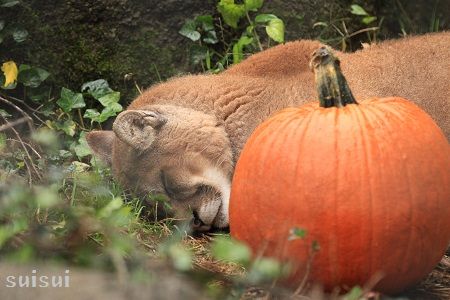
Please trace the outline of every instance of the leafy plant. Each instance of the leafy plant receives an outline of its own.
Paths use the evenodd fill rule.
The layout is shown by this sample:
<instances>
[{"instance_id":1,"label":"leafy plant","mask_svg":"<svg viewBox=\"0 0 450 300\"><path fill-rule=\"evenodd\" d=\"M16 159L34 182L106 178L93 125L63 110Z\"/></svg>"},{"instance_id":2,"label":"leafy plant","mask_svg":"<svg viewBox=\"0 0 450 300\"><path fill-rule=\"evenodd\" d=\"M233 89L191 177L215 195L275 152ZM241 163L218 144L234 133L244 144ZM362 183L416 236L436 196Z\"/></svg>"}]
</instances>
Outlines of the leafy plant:
<instances>
[{"instance_id":1,"label":"leafy plant","mask_svg":"<svg viewBox=\"0 0 450 300\"><path fill-rule=\"evenodd\" d=\"M196 18L187 20L179 32L179 33L197 44L194 44L190 50L192 64L201 64L204 70L211 70L215 72L222 70L227 66L230 59L230 50L232 55L232 62L237 63L242 60L247 49L251 52L264 50L258 32L258 28L264 28L268 38L268 46L270 46L270 40L280 43L284 43L284 24L282 20L273 14L258 14L252 19L251 14L256 13L263 6L264 0L245 0L241 5L232 0L220 0L217 5L217 10L221 17L217 20L219 25L214 24L214 18L210 15L197 16ZM230 41L224 40L224 28L222 25L222 21L232 29L233 33ZM219 52L214 49L214 46L220 43L224 46L224 52ZM217 39L219 29L222 40Z\"/></svg>"},{"instance_id":2,"label":"leafy plant","mask_svg":"<svg viewBox=\"0 0 450 300\"><path fill-rule=\"evenodd\" d=\"M199 43L193 45L190 50L191 52L191 61L193 64L197 64L201 63L203 68L205 62L207 70L211 69L211 55L220 55L212 50L206 45L213 45L218 43L217 34L213 22L213 17L210 15L201 15L203 16L198 16L194 19L187 20L179 32L182 35L188 38L194 42ZM223 66L223 62L219 64Z\"/></svg>"},{"instance_id":3,"label":"leafy plant","mask_svg":"<svg viewBox=\"0 0 450 300\"><path fill-rule=\"evenodd\" d=\"M16 43L21 43L25 41L28 37L28 31L24 29L19 26L12 23L8 23L3 20L0 20L0 45L4 40L4 39L11 36ZM19 4L20 2L21 1L11 0L1 0L0 3L0 7L5 8L10 8Z\"/></svg>"},{"instance_id":4,"label":"leafy plant","mask_svg":"<svg viewBox=\"0 0 450 300\"><path fill-rule=\"evenodd\" d=\"M352 51L351 39L355 36L365 33L367 36L368 43L376 42L380 29L383 23L384 18L380 18L376 26L372 26L373 23L378 20L378 18L369 14L366 10L359 5L353 3L350 7L350 13L353 15L358 17L363 28L352 32L348 30L346 22L348 19L343 18L326 22L325 21L317 22L313 25L313 28L321 28L318 38L325 43L335 45L335 46L340 45L342 51L346 51L349 47ZM328 36L329 34L333 38L323 38L323 36Z\"/></svg>"},{"instance_id":5,"label":"leafy plant","mask_svg":"<svg viewBox=\"0 0 450 300\"><path fill-rule=\"evenodd\" d=\"M2 196L0 218L0 253L11 260L30 261L38 259L64 259L74 264L100 267L108 269L111 264L116 267L117 259L137 259L139 255L135 241L126 233L132 228L136 218L130 204L125 204L118 189L113 190L108 186L93 172L88 172L72 163L67 169L58 171L50 180L48 184L43 184L26 187L16 183L7 189L0 184L0 192Z\"/></svg>"},{"instance_id":6,"label":"leafy plant","mask_svg":"<svg viewBox=\"0 0 450 300\"><path fill-rule=\"evenodd\" d=\"M123 110L122 106L118 103L120 99L120 92L114 91L111 89L106 81L102 79L94 81L83 84L81 90L89 95L99 102L103 107L102 111L100 113L95 109L87 109L84 115L85 118L91 119L92 122L103 123L111 117L115 116Z\"/></svg>"},{"instance_id":7,"label":"leafy plant","mask_svg":"<svg viewBox=\"0 0 450 300\"><path fill-rule=\"evenodd\" d=\"M356 4L352 4L354 5L351 5L351 13L354 15L360 16L362 17L361 22L366 25L367 25L377 20L377 17L369 15L362 7Z\"/></svg>"}]
</instances>

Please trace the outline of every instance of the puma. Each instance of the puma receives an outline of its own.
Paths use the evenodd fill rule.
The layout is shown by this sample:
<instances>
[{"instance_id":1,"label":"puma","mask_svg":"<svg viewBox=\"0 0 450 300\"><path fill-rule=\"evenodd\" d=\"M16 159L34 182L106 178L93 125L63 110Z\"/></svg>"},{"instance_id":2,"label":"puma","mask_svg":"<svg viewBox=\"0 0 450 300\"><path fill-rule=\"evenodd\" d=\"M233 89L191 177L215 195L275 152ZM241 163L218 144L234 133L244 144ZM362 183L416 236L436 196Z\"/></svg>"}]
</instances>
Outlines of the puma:
<instances>
[{"instance_id":1,"label":"puma","mask_svg":"<svg viewBox=\"0 0 450 300\"><path fill-rule=\"evenodd\" d=\"M195 216L194 229L202 231L213 227L222 228L228 226L228 206L233 169L245 142L256 126L274 113L286 107L302 105L317 98L313 77L308 65L312 52L322 45L317 41L301 40L280 45L254 55L218 75L191 75L172 79L151 87L136 99L115 120L112 131L92 131L87 136L87 140L95 155L103 160L112 167L113 174L120 184L141 194L158 193L166 195L177 212L183 216ZM353 53L335 52L341 61L341 67L357 100L378 96L401 96L414 102L432 116L448 139L450 132L450 31L387 41Z\"/></svg>"}]
</instances>

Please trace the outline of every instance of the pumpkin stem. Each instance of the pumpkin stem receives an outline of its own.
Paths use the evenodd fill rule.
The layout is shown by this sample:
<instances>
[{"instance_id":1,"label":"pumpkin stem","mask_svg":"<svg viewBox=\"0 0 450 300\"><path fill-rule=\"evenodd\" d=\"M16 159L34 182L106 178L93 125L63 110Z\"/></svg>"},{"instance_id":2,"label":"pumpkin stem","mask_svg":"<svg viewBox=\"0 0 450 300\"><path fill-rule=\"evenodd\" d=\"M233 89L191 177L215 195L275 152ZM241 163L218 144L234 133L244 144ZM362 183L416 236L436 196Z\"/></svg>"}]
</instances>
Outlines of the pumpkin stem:
<instances>
[{"instance_id":1,"label":"pumpkin stem","mask_svg":"<svg viewBox=\"0 0 450 300\"><path fill-rule=\"evenodd\" d=\"M338 58L333 55L331 48L323 46L314 52L310 64L310 66L313 70L315 74L315 80L317 89L319 96L320 106L325 108L332 107L343 107L349 104L357 104L357 103L340 68L340 62Z\"/></svg>"}]
</instances>

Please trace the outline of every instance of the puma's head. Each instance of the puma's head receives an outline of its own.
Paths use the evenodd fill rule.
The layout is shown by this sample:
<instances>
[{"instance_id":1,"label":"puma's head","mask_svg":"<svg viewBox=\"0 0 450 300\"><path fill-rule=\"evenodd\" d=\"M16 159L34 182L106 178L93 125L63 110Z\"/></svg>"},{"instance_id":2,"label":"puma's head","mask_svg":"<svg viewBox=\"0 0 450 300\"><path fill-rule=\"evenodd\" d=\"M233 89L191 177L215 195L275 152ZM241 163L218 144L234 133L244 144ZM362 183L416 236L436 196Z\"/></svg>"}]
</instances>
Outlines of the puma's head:
<instances>
[{"instance_id":1,"label":"puma's head","mask_svg":"<svg viewBox=\"0 0 450 300\"><path fill-rule=\"evenodd\" d=\"M213 116L190 109L167 105L151 105L142 107L138 110L128 110L121 113L114 123L112 131L92 131L87 136L87 140L95 155L110 165L116 179L125 187L144 195L149 193L166 195L177 215L185 217L190 214L195 216L194 229L202 231L208 230L212 227L223 228L228 226L228 207L232 169L232 154L229 140L222 123Z\"/></svg>"}]
</instances>

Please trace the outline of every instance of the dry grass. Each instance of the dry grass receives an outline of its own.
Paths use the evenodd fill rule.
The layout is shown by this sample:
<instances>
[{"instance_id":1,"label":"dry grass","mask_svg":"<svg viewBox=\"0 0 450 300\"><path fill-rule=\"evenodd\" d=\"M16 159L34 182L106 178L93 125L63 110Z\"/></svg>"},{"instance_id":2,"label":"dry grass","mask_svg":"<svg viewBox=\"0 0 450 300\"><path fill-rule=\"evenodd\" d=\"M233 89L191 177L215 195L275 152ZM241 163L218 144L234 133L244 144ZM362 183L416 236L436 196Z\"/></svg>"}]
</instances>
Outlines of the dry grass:
<instances>
[{"instance_id":1,"label":"dry grass","mask_svg":"<svg viewBox=\"0 0 450 300\"><path fill-rule=\"evenodd\" d=\"M428 275L426 279L421 282L417 287L417 291L424 293L427 295L435 297L437 299L447 300L450 299L450 256L445 255L441 261L435 269Z\"/></svg>"},{"instance_id":2,"label":"dry grass","mask_svg":"<svg viewBox=\"0 0 450 300\"><path fill-rule=\"evenodd\" d=\"M214 238L213 236L204 235L198 238L188 237L184 242L186 246L194 251L194 265L196 269L204 270L210 272L221 275L225 278L230 278L236 276L242 275L245 273L245 269L241 266L234 263L229 262L225 262L214 259L211 255L210 250L210 245Z\"/></svg>"}]
</instances>

